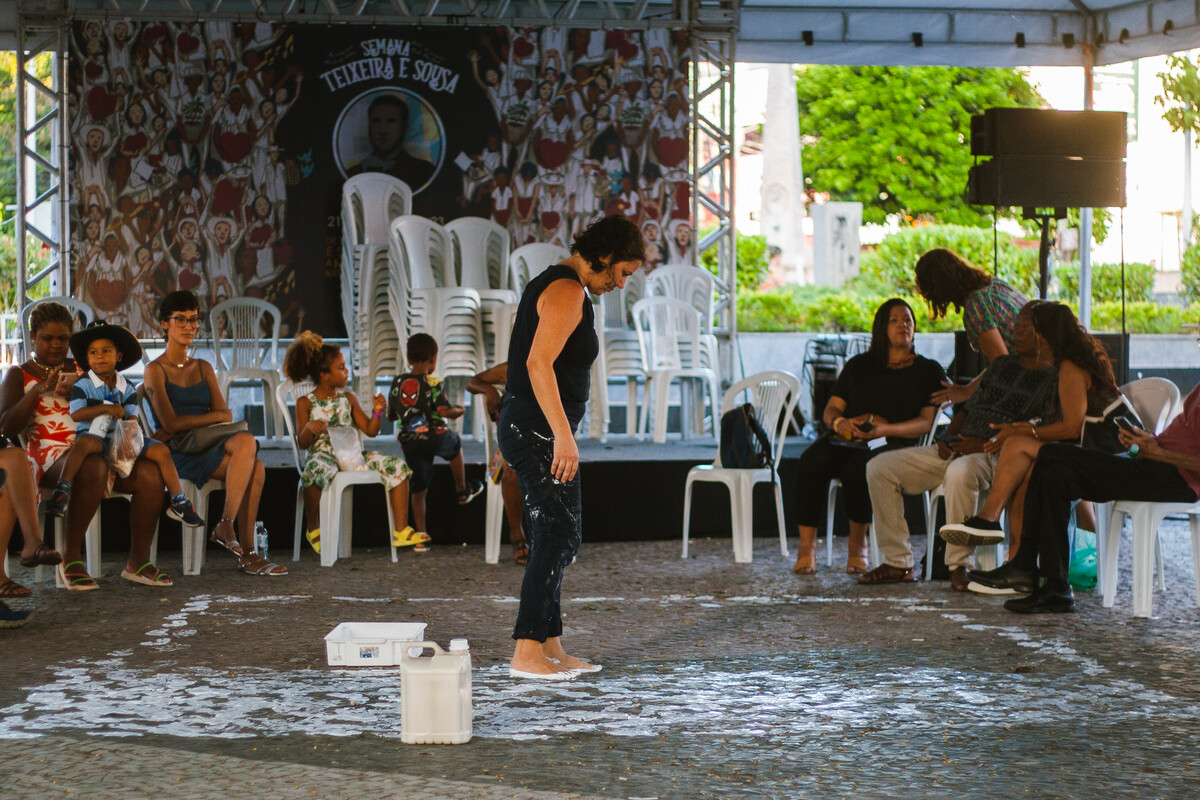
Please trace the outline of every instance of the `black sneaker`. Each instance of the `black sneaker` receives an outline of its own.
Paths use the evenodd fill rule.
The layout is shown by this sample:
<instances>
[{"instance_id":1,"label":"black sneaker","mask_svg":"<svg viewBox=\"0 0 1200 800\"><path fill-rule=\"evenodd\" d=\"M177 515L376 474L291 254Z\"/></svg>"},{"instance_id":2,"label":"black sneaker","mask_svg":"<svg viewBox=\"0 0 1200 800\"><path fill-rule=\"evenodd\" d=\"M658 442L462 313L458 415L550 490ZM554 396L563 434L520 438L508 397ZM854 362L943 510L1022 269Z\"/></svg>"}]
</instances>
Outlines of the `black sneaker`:
<instances>
[{"instance_id":1,"label":"black sneaker","mask_svg":"<svg viewBox=\"0 0 1200 800\"><path fill-rule=\"evenodd\" d=\"M1012 599L1005 602L1003 607L1007 610L1018 613L1070 613L1075 611L1074 595L1069 585L1064 592L1053 588L1047 584L1026 597Z\"/></svg>"},{"instance_id":2,"label":"black sneaker","mask_svg":"<svg viewBox=\"0 0 1200 800\"><path fill-rule=\"evenodd\" d=\"M469 503L481 494L484 490L485 486L481 481L477 480L467 481L465 490L458 493L457 500L459 505L465 505Z\"/></svg>"},{"instance_id":3,"label":"black sneaker","mask_svg":"<svg viewBox=\"0 0 1200 800\"><path fill-rule=\"evenodd\" d=\"M69 497L69 490L61 488L56 486L52 491L44 506L45 513L52 517L64 517Z\"/></svg>"},{"instance_id":4,"label":"black sneaker","mask_svg":"<svg viewBox=\"0 0 1200 800\"><path fill-rule=\"evenodd\" d=\"M182 525L189 527L205 527L205 520L196 513L191 503L186 498L170 504L165 514L169 518L182 523Z\"/></svg>"},{"instance_id":5,"label":"black sneaker","mask_svg":"<svg viewBox=\"0 0 1200 800\"><path fill-rule=\"evenodd\" d=\"M973 516L962 522L943 525L939 533L942 539L949 543L962 546L983 546L999 544L1004 541L1004 532L999 522L994 522Z\"/></svg>"},{"instance_id":6,"label":"black sneaker","mask_svg":"<svg viewBox=\"0 0 1200 800\"><path fill-rule=\"evenodd\" d=\"M968 576L970 581L994 589L1012 589L1023 594L1033 593L1037 588L1037 581L1034 573L1015 568L1014 563L1010 561L995 569L988 571L971 571Z\"/></svg>"},{"instance_id":7,"label":"black sneaker","mask_svg":"<svg viewBox=\"0 0 1200 800\"><path fill-rule=\"evenodd\" d=\"M29 622L33 612L28 610L14 610L0 600L0 629L15 628L23 626Z\"/></svg>"}]
</instances>

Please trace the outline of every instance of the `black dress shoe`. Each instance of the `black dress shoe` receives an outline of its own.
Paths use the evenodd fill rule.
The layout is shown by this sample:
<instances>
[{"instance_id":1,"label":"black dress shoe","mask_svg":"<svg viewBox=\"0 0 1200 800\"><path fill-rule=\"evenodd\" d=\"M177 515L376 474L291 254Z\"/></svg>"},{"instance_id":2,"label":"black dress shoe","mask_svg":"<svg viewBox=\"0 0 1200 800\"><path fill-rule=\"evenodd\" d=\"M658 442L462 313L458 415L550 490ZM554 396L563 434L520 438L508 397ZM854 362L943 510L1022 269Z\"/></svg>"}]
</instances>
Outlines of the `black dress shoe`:
<instances>
[{"instance_id":1,"label":"black dress shoe","mask_svg":"<svg viewBox=\"0 0 1200 800\"><path fill-rule=\"evenodd\" d=\"M1067 613L1074 612L1075 608L1073 593L1069 585L1064 592L1054 589L1049 586L1043 586L1033 593L1025 597L1008 600L1004 604L1005 609L1018 613Z\"/></svg>"},{"instance_id":2,"label":"black dress shoe","mask_svg":"<svg viewBox=\"0 0 1200 800\"><path fill-rule=\"evenodd\" d=\"M969 574L969 580L987 587L995 589L1011 589L1024 594L1033 593L1037 587L1036 573L1017 569L1010 560L998 568L988 571L980 571L972 570Z\"/></svg>"}]
</instances>

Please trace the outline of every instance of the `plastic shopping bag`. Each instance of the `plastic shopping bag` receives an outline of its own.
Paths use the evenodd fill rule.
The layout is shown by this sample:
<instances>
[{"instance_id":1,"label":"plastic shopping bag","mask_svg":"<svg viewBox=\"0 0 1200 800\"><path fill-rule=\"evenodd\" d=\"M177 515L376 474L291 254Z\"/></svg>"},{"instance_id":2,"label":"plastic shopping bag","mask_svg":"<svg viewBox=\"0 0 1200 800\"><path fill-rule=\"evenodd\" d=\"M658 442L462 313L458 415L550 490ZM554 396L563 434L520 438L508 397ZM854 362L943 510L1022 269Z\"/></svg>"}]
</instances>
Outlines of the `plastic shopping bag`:
<instances>
[{"instance_id":1,"label":"plastic shopping bag","mask_svg":"<svg viewBox=\"0 0 1200 800\"><path fill-rule=\"evenodd\" d=\"M1074 539L1074 549L1071 556L1068 577L1069 582L1072 588L1077 591L1089 591L1095 588L1097 584L1098 566L1096 533L1076 528Z\"/></svg>"},{"instance_id":2,"label":"plastic shopping bag","mask_svg":"<svg viewBox=\"0 0 1200 800\"><path fill-rule=\"evenodd\" d=\"M137 420L122 420L114 422L113 429L105 455L107 464L123 478L128 477L131 473L135 462L143 449L144 441L143 433Z\"/></svg>"},{"instance_id":3,"label":"plastic shopping bag","mask_svg":"<svg viewBox=\"0 0 1200 800\"><path fill-rule=\"evenodd\" d=\"M327 431L339 468L344 471L364 471L368 469L362 451L361 434L357 428L352 426L327 427Z\"/></svg>"}]
</instances>

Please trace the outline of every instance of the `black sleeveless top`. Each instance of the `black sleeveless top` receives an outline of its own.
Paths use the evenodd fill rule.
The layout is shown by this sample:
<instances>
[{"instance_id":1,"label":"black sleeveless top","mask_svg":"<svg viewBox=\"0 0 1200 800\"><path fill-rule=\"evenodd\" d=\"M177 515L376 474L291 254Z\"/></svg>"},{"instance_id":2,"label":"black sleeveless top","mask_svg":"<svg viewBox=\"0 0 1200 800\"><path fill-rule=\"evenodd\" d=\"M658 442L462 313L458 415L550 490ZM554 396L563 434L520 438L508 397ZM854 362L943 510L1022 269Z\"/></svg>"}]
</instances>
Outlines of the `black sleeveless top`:
<instances>
[{"instance_id":1,"label":"black sleeveless top","mask_svg":"<svg viewBox=\"0 0 1200 800\"><path fill-rule=\"evenodd\" d=\"M528 284L521 298L512 331L508 355L507 392L503 409L506 422L550 435L549 424L536 399L528 374L527 361L539 321L537 304L541 294L553 282L564 278L579 282L579 277L572 268L559 264L550 267ZM582 302L582 319L569 336L553 365L560 398L571 429L575 430L583 416L585 404L589 395L591 367L599 353L599 341L594 328L594 313L591 301L585 296Z\"/></svg>"}]
</instances>

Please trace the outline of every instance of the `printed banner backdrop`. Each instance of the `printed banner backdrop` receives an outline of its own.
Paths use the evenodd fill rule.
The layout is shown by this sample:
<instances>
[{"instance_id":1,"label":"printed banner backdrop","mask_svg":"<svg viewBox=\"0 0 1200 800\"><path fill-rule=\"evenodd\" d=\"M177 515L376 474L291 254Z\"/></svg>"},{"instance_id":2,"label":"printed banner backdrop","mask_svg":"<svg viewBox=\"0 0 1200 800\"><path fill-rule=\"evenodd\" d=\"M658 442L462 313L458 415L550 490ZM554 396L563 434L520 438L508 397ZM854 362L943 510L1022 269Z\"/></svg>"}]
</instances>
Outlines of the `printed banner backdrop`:
<instances>
[{"instance_id":1,"label":"printed banner backdrop","mask_svg":"<svg viewBox=\"0 0 1200 800\"><path fill-rule=\"evenodd\" d=\"M163 294L179 287L196 291L205 307L234 296L264 297L283 310L285 337L307 327L328 336L345 335L339 306L341 184L358 172L386 172L405 180L413 190L413 212L443 222L462 216L490 217L510 230L514 247L537 240L568 244L573 234L606 213L623 213L644 227L651 269L659 263L687 263L691 235L687 100L688 46L686 32L534 28L437 28L248 24L227 22L137 23L119 19L75 25L70 71L74 293L107 318L149 338L160 334L155 311Z\"/></svg>"}]
</instances>

